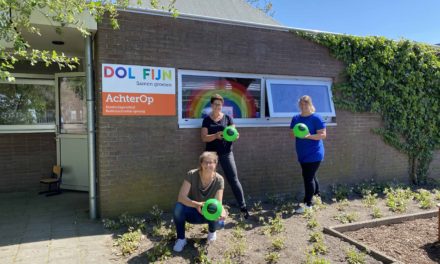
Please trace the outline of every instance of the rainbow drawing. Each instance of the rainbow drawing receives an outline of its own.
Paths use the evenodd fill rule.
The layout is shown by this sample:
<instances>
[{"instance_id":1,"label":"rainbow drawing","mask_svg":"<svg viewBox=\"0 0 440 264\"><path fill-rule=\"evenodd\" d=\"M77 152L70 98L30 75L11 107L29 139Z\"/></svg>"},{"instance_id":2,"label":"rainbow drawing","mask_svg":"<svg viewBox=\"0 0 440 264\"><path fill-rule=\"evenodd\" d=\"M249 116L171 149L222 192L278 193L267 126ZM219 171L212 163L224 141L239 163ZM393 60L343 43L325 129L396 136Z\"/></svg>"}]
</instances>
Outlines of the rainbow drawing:
<instances>
[{"instance_id":1,"label":"rainbow drawing","mask_svg":"<svg viewBox=\"0 0 440 264\"><path fill-rule=\"evenodd\" d=\"M213 94L220 94L224 99L224 108L232 107L233 111L232 116L235 118L256 118L257 116L255 100L245 87L239 83L232 81L220 80L222 81L207 82L201 87L190 94L188 103L185 112L189 115L183 118L204 118L208 113L204 112L205 109L210 108L210 99Z\"/></svg>"}]
</instances>

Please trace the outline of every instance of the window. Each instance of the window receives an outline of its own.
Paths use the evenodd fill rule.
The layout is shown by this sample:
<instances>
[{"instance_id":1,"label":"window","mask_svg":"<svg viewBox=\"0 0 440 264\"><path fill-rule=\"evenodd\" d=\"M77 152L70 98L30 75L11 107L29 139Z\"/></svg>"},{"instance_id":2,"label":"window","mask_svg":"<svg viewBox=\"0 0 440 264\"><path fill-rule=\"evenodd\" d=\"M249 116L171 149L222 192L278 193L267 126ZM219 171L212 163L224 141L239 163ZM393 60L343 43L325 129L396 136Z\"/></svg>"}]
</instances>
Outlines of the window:
<instances>
[{"instance_id":1,"label":"window","mask_svg":"<svg viewBox=\"0 0 440 264\"><path fill-rule=\"evenodd\" d=\"M178 70L178 117L179 127L200 127L203 119L211 112L210 97L214 94L220 94L224 99L223 112L233 117L236 124L240 127L288 126L292 116L299 113L297 102L300 97L307 94L311 96L317 112L329 123L335 115L331 91L331 79L325 78L299 77L231 73Z\"/></svg>"},{"instance_id":2,"label":"window","mask_svg":"<svg viewBox=\"0 0 440 264\"><path fill-rule=\"evenodd\" d=\"M262 79L257 77L241 74L228 74L187 71L179 71L179 126L188 127L200 126L202 119L208 115L211 111L210 102L210 97L214 94L220 94L224 99L223 112L242 122L261 118L261 107Z\"/></svg>"},{"instance_id":3,"label":"window","mask_svg":"<svg viewBox=\"0 0 440 264\"><path fill-rule=\"evenodd\" d=\"M316 109L316 112L324 117L335 117L335 111L332 99L331 88L331 81L309 80L294 80L268 79L266 82L266 88L267 92L269 113L271 117L290 117L300 112L297 102L301 96L306 95L311 96L314 105Z\"/></svg>"},{"instance_id":4,"label":"window","mask_svg":"<svg viewBox=\"0 0 440 264\"><path fill-rule=\"evenodd\" d=\"M16 78L16 82L0 82L0 132L9 132L51 131L55 131L55 89L53 80L31 79L22 79Z\"/></svg>"}]
</instances>

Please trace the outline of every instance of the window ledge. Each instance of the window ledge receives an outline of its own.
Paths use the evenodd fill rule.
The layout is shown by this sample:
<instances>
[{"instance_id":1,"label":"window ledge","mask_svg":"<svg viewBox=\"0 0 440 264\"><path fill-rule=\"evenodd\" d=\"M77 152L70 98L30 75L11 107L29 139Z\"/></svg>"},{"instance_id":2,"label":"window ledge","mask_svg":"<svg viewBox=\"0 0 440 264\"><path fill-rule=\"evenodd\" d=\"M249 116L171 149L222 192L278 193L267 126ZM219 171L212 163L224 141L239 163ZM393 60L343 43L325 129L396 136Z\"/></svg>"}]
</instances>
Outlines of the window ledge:
<instances>
[{"instance_id":1,"label":"window ledge","mask_svg":"<svg viewBox=\"0 0 440 264\"><path fill-rule=\"evenodd\" d=\"M0 134L13 133L53 133L57 130L55 124L46 124L44 125L0 125Z\"/></svg>"}]
</instances>

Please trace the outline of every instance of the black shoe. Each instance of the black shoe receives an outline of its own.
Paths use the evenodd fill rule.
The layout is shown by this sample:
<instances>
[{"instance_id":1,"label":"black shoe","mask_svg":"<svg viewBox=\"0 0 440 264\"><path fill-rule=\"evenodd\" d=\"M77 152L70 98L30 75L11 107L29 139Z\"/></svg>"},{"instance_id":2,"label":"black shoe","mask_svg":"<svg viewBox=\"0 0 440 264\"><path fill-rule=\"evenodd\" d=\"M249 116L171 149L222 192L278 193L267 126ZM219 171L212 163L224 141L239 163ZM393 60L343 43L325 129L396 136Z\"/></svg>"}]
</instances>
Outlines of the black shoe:
<instances>
[{"instance_id":1,"label":"black shoe","mask_svg":"<svg viewBox=\"0 0 440 264\"><path fill-rule=\"evenodd\" d=\"M240 209L241 213L245 219L248 219L250 215L247 209L248 208L243 207L245 208L242 208Z\"/></svg>"}]
</instances>

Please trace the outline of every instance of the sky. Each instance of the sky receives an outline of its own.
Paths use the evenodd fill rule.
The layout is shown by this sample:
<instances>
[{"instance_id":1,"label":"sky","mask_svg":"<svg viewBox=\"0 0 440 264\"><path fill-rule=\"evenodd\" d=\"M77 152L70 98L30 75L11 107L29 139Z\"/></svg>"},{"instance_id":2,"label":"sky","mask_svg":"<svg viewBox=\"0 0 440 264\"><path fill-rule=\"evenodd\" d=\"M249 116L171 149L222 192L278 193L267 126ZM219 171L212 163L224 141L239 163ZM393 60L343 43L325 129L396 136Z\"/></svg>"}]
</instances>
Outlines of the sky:
<instances>
[{"instance_id":1,"label":"sky","mask_svg":"<svg viewBox=\"0 0 440 264\"><path fill-rule=\"evenodd\" d=\"M431 44L435 44L440 43L440 0L366 0L362 1L358 0L271 0L273 4L273 9L274 13L273 18L282 24L289 27L296 28L348 34L359 36L384 36L388 38L398 40L402 38Z\"/></svg>"}]
</instances>

